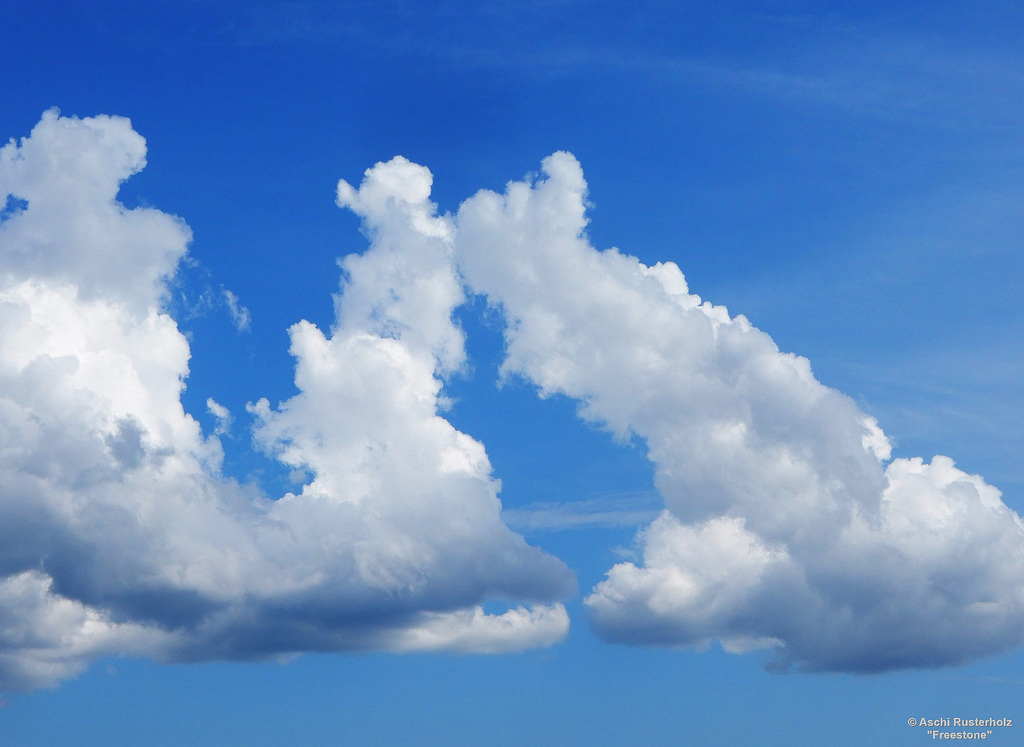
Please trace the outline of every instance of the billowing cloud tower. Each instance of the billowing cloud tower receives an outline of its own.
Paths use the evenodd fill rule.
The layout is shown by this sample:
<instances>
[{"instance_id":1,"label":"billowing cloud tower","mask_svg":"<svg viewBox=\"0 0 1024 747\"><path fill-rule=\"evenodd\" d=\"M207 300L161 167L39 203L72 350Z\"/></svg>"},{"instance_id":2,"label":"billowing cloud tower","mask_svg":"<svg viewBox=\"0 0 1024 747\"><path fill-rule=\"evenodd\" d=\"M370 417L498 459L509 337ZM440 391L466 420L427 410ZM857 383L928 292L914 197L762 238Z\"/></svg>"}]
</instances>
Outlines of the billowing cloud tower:
<instances>
[{"instance_id":1,"label":"billowing cloud tower","mask_svg":"<svg viewBox=\"0 0 1024 747\"><path fill-rule=\"evenodd\" d=\"M221 445L184 412L180 399L190 354L189 343L160 305L191 235L183 221L151 208L128 209L116 201L119 184L144 166L145 142L122 117L64 118L51 110L27 138L0 149L0 194L6 198L0 229L0 688L23 689L49 684L105 654L145 655L164 660L267 657L298 652L364 649L506 651L554 643L566 635L568 618L557 600L572 592L574 581L563 563L524 542L501 522L496 483L482 445L452 427L439 413L441 380L463 362L462 336L450 315L463 296L449 259L450 229L429 204L429 172L400 160L370 171L361 190L343 189L347 203L363 217L374 244L363 256L347 258L336 327L329 336L305 321L291 328L299 394L273 409L265 399L253 405L259 442L286 464L306 470L310 479L300 492L271 501L221 475ZM480 605L489 599L511 602L508 612L485 615ZM230 413L211 402L222 422Z\"/></svg>"}]
</instances>

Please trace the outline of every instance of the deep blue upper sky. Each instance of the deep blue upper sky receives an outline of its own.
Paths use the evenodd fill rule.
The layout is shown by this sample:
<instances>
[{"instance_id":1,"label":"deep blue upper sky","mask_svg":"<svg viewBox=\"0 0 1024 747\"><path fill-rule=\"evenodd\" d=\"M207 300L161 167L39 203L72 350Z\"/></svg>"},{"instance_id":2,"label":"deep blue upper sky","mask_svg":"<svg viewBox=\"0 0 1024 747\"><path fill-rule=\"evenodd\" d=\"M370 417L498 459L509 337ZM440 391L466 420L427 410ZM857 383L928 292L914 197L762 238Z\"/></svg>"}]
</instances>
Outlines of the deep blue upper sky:
<instances>
[{"instance_id":1,"label":"deep blue upper sky","mask_svg":"<svg viewBox=\"0 0 1024 747\"><path fill-rule=\"evenodd\" d=\"M819 381L848 395L890 435L896 457L950 455L959 468L1001 489L1006 506L1024 513L1022 328L1024 13L1012 3L633 2L212 2L160 0L148 3L14 2L0 9L1 139L26 137L51 106L66 116L122 115L148 142L147 167L123 184L119 200L180 216L192 230L191 264L181 267L168 308L191 343L190 375L181 401L210 434L217 426L205 403L210 396L236 417L224 441L226 473L275 497L294 488L286 468L252 447L248 404L266 396L273 407L297 393L287 328L303 318L330 330L341 257L367 250L358 217L334 204L338 179L358 186L365 170L398 154L431 169L438 210L454 214L473 193L539 174L541 159L561 149L577 157L589 186L588 238L597 250L614 246L644 263L677 262L693 292L768 332L781 350L807 357ZM1010 649L957 668L911 669L876 675L766 673L767 654L607 644L589 628L582 600L637 543L634 534L662 508L641 437L624 444L575 418L576 403L565 395L537 399L536 383L515 377L498 388L504 321L480 299L458 310L471 365L445 385L453 404L444 417L486 446L513 529L572 568L580 591L565 603L573 625L564 643L519 654L308 654L286 664L221 662L163 665L143 659L103 659L56 689L9 696L0 718L4 744L721 744L917 744L929 736L906 725L908 717L1020 717L1021 655ZM557 528L529 525L538 508L617 512L614 520ZM248 331L237 331L221 295L227 288L252 315ZM992 734L1009 745L1012 729Z\"/></svg>"}]
</instances>

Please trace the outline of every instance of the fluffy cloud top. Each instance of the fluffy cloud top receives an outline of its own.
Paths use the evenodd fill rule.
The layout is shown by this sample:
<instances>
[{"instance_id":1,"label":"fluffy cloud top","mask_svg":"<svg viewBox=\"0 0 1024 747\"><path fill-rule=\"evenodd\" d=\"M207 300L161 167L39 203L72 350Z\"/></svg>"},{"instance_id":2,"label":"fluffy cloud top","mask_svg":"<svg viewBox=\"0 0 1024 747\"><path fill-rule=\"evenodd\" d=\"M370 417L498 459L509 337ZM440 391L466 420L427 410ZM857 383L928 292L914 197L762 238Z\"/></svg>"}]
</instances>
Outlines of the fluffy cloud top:
<instances>
[{"instance_id":1,"label":"fluffy cloud top","mask_svg":"<svg viewBox=\"0 0 1024 747\"><path fill-rule=\"evenodd\" d=\"M598 252L585 239L585 183L579 163L568 153L558 153L544 160L542 180L510 183L504 195L483 191L464 203L457 215L456 256L470 286L504 311L508 321L503 372L535 382L543 396L559 393L578 399L580 416L621 436L634 434L644 439L667 510L639 535L644 561L617 564L585 600L595 629L608 640L645 644L701 645L718 638L730 651L772 646L775 666L862 671L954 664L1020 644L1024 631L1024 525L982 478L962 473L948 458L891 460L886 435L849 398L817 382L806 359L780 352L768 335L689 292L683 275L673 262L649 267L615 249Z\"/></svg>"},{"instance_id":2,"label":"fluffy cloud top","mask_svg":"<svg viewBox=\"0 0 1024 747\"><path fill-rule=\"evenodd\" d=\"M221 445L183 411L180 396L191 350L173 320L159 310L167 279L185 253L190 234L184 222L153 209L127 209L115 200L120 183L144 166L145 142L122 117L72 119L48 112L29 137L0 149L0 193L7 207L0 222L0 688L26 689L52 683L105 654L129 654L168 660L263 657L310 650L350 649L504 651L550 644L564 637L569 620L557 600L573 590L572 576L561 562L528 545L501 522L496 484L483 447L439 416L440 372L451 372L462 362L462 336L450 319L462 292L447 258L450 236L422 188L424 170L399 160L370 171L362 188L346 192L375 240L365 256L346 259L337 326L329 336L304 321L291 328L300 394L273 410L265 399L252 407L259 417L258 437L268 450L312 476L300 493L269 501L221 476ZM489 598L531 605L488 616L479 606ZM230 413L211 399L209 406L225 427Z\"/></svg>"},{"instance_id":3,"label":"fluffy cloud top","mask_svg":"<svg viewBox=\"0 0 1024 747\"><path fill-rule=\"evenodd\" d=\"M79 298L131 304L134 313L145 314L165 293L164 279L174 272L192 234L181 220L152 208L126 209L115 200L121 182L145 167L146 141L121 118L101 116L82 121L59 117L55 109L45 113L30 137L0 148L0 200L19 205L2 221L3 239L0 249L0 269L6 285L30 280L75 286Z\"/></svg>"}]
</instances>

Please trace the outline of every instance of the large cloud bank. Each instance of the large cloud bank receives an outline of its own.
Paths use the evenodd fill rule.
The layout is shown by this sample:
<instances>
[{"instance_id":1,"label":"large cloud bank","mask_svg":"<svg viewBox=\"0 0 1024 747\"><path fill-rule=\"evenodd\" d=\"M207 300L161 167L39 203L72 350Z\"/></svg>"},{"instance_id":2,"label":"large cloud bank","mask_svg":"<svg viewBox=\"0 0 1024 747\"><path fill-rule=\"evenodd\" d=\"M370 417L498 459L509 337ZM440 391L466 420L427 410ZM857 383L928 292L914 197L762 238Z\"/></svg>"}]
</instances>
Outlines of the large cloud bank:
<instances>
[{"instance_id":1,"label":"large cloud bank","mask_svg":"<svg viewBox=\"0 0 1024 747\"><path fill-rule=\"evenodd\" d=\"M254 405L262 446L311 477L301 492L270 501L222 476L220 441L204 435L179 400L191 350L172 318L159 311L168 279L185 253L190 233L184 222L154 209L127 209L116 200L120 183L144 166L145 142L122 117L71 119L48 111L29 137L0 149L0 523L0 689L32 689L75 673L95 657L111 654L150 656L162 660L265 657L314 650L386 649L498 652L553 644L564 637L569 621L559 601L575 587L565 564L529 545L501 522L497 488L483 447L439 416L441 380L463 362L462 336L450 318L463 293L449 258L451 235L429 202L430 172L406 162L370 171L360 190L347 188L344 200L362 217L373 244L363 256L347 258L336 327L328 334L303 321L291 329L298 395L274 408L264 399ZM511 603L505 614L484 614L487 599ZM210 400L221 421L229 413Z\"/></svg>"},{"instance_id":2,"label":"large cloud bank","mask_svg":"<svg viewBox=\"0 0 1024 747\"><path fill-rule=\"evenodd\" d=\"M503 309L508 321L504 373L534 381L542 395L563 394L578 400L580 416L617 434L644 438L667 509L639 535L643 561L618 563L585 600L594 629L607 640L643 644L702 646L717 638L728 651L775 648L772 667L817 670L871 671L956 664L1020 644L1024 633L1024 523L981 478L958 470L950 459L890 459L890 443L873 419L860 412L849 398L817 382L806 359L780 352L768 335L691 293L675 263L648 266L613 249L598 253L585 239L585 182L578 162L566 152L545 159L540 181L510 183L504 195L483 191L461 205L457 218L456 255L470 286Z\"/></svg>"},{"instance_id":3,"label":"large cloud bank","mask_svg":"<svg viewBox=\"0 0 1024 747\"><path fill-rule=\"evenodd\" d=\"M534 382L542 396L560 393L578 400L580 417L619 436L644 440L666 508L638 537L643 560L617 564L585 600L592 626L610 642L703 646L716 639L731 651L771 648L778 668L866 671L954 664L1019 645L1024 631L1024 526L993 487L947 460L892 459L886 435L850 399L816 381L806 360L779 351L767 334L690 293L680 269L592 248L585 235L585 182L576 159L563 152L544 160L542 177L470 197L454 216L436 214L429 171L400 157L369 169L359 187L340 182L337 204L360 215L371 248L345 260L334 326L326 332L302 320L289 329L299 394L273 407L265 398L250 406L260 447L308 479L298 492L270 500L222 475L218 435L205 435L180 402L191 350L172 318L160 311L168 280L187 251L186 224L155 209L127 209L116 201L119 184L144 166L145 143L124 118L67 119L50 111L28 137L0 149L0 501L0 688L26 689L53 683L107 654L148 656L167 661L256 658L301 652L369 649L499 652L553 644L565 636L569 622L561 601L575 588L568 568L506 527L484 446L445 421L442 384L466 364L463 335L451 316L469 291L485 295L507 318L505 374ZM209 400L222 431L232 414ZM504 614L483 613L489 599L509 604Z\"/></svg>"}]
</instances>

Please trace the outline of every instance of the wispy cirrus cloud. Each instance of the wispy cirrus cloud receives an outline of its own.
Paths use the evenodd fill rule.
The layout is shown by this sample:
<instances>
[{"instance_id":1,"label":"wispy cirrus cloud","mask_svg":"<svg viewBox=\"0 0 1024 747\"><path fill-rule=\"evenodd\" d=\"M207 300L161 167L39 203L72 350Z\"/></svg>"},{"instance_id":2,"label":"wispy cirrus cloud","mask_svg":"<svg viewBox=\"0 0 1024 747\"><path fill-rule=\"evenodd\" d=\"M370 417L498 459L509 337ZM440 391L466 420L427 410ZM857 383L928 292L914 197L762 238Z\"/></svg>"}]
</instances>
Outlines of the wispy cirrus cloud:
<instances>
[{"instance_id":1,"label":"wispy cirrus cloud","mask_svg":"<svg viewBox=\"0 0 1024 747\"><path fill-rule=\"evenodd\" d=\"M521 531L561 531L585 528L634 527L647 524L654 520L661 511L661 498L653 492L639 494L629 493L558 502L536 502L519 505L502 510L502 518L510 526Z\"/></svg>"},{"instance_id":2,"label":"wispy cirrus cloud","mask_svg":"<svg viewBox=\"0 0 1024 747\"><path fill-rule=\"evenodd\" d=\"M248 331L251 324L251 316L248 308L240 304L238 297L231 290L223 289L222 294L232 320L239 332Z\"/></svg>"}]
</instances>

